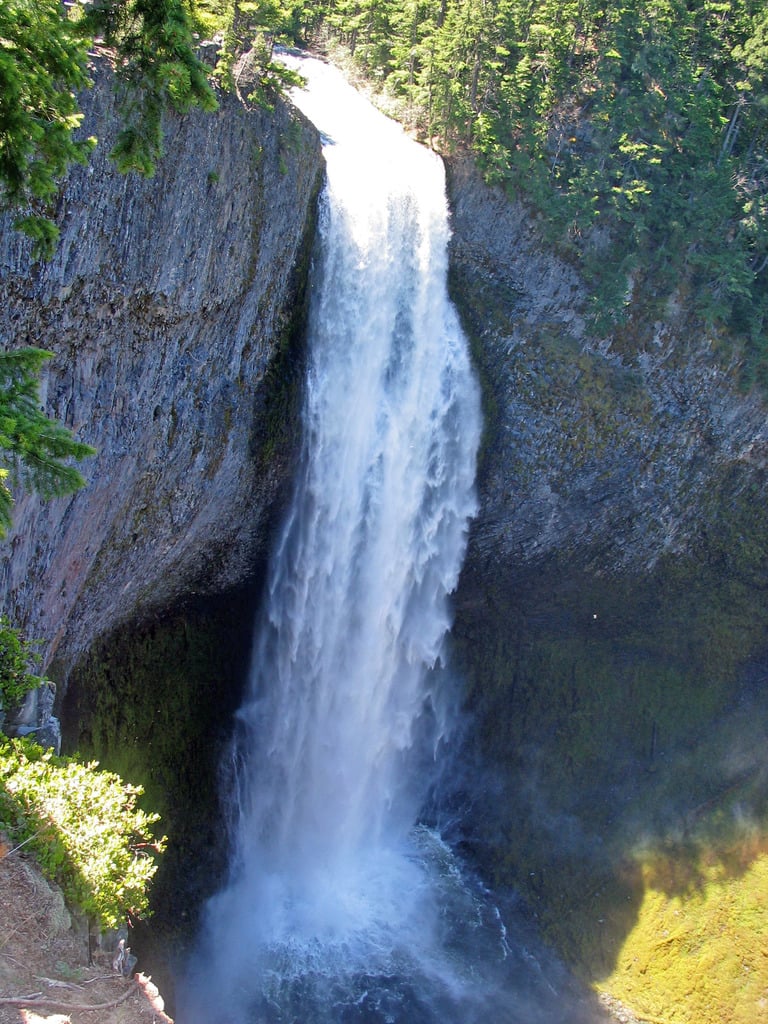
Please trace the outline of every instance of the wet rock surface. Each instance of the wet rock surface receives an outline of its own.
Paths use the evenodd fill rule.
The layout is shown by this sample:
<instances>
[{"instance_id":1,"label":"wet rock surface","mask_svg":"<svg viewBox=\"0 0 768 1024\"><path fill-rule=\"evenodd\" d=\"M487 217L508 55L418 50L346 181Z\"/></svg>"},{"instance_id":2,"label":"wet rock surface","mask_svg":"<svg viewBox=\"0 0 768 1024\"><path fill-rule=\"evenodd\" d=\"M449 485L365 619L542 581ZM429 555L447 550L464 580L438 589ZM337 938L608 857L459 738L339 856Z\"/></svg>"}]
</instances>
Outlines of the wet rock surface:
<instances>
[{"instance_id":1,"label":"wet rock surface","mask_svg":"<svg viewBox=\"0 0 768 1024\"><path fill-rule=\"evenodd\" d=\"M545 934L579 971L611 993L604 1002L618 1020L665 1019L717 1022L729 1014L755 1020L762 1007L723 969L709 1000L691 979L697 968L681 957L678 979L648 970L632 989L624 982L639 966L620 952L639 936L664 939L663 914L682 904L712 963L726 962L728 945L696 915L694 892L711 882L704 865L715 865L748 900L745 866L760 869L754 834L764 835L767 791L762 738L768 725L765 639L768 622L766 498L766 405L759 393L740 393L736 345L695 326L672 300L653 311L634 296L630 321L607 336L594 336L585 315L589 297L521 205L484 184L470 163L458 156L448 162L448 187L453 212L452 289L471 340L485 396L486 432L479 474L480 506L455 602L454 655L466 683L470 725L457 779L465 843L495 885L509 884L522 894ZM684 894L669 878L696 879Z\"/></svg>"}]
</instances>

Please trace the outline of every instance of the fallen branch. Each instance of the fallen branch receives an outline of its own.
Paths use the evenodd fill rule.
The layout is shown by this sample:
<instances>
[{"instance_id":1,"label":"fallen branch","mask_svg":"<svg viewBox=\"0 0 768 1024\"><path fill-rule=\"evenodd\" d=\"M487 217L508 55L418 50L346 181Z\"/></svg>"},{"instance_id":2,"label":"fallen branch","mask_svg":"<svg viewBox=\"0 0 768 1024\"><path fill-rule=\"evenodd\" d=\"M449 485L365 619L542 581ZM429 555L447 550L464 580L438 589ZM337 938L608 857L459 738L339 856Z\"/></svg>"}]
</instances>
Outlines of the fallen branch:
<instances>
[{"instance_id":1,"label":"fallen branch","mask_svg":"<svg viewBox=\"0 0 768 1024\"><path fill-rule=\"evenodd\" d=\"M174 1024L174 1020L164 1012L164 1002L157 987L151 980L151 976L146 976L141 973L135 974L135 981L152 1008L155 1016L163 1024Z\"/></svg>"},{"instance_id":2,"label":"fallen branch","mask_svg":"<svg viewBox=\"0 0 768 1024\"><path fill-rule=\"evenodd\" d=\"M0 860L10 857L13 854L40 835L41 830L40 829L12 849L5 848L0 851Z\"/></svg>"},{"instance_id":3,"label":"fallen branch","mask_svg":"<svg viewBox=\"0 0 768 1024\"><path fill-rule=\"evenodd\" d=\"M44 976L34 976L35 980L39 980L47 984L48 986L61 988L82 990L83 986L82 985L56 979L49 978Z\"/></svg>"},{"instance_id":4,"label":"fallen branch","mask_svg":"<svg viewBox=\"0 0 768 1024\"><path fill-rule=\"evenodd\" d=\"M124 993L114 1000L108 1002L96 1004L79 1004L69 1003L63 1000L58 1000L47 998L37 998L33 996L21 997L0 997L0 1005L27 1005L35 1007L44 1007L50 1009L61 1009L69 1011L90 1011L112 1009L128 999L130 995L139 992L138 983L132 982Z\"/></svg>"}]
</instances>

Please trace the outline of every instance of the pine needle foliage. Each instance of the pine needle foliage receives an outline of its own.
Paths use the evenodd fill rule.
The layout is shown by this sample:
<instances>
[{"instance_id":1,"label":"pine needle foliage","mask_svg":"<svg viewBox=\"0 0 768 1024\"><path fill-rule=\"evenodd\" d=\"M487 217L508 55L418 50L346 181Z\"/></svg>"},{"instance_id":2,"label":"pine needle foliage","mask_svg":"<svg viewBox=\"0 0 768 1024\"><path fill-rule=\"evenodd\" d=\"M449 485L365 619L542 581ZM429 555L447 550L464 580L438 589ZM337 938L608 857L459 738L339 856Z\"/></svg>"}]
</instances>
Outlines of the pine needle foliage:
<instances>
[{"instance_id":1,"label":"pine needle foliage","mask_svg":"<svg viewBox=\"0 0 768 1024\"><path fill-rule=\"evenodd\" d=\"M49 0L0 0L0 209L14 212L16 227L34 240L33 256L47 258L53 254L59 233L51 216L60 181L73 163L85 163L97 140L78 133L83 118L77 95L91 85L88 70L89 52L97 39L113 58L120 86L120 102L123 124L112 154L119 168L151 176L162 153L162 112L168 107L184 113L197 106L209 111L216 108L215 94L207 79L208 70L196 54L191 19L183 0L86 0L78 4Z\"/></svg>"},{"instance_id":2,"label":"pine needle foliage","mask_svg":"<svg viewBox=\"0 0 768 1024\"><path fill-rule=\"evenodd\" d=\"M222 42L213 76L224 89L237 91L244 100L265 109L272 109L276 98L290 87L303 84L299 75L274 58L275 43L292 44L300 37L302 29L301 9L288 7L274 0L220 0L217 6L219 31ZM245 54L249 55L247 72L244 76L248 83L248 92L243 94L236 69L241 65L239 59Z\"/></svg>"},{"instance_id":3,"label":"pine needle foliage","mask_svg":"<svg viewBox=\"0 0 768 1024\"><path fill-rule=\"evenodd\" d=\"M659 316L673 294L695 312L701 322L742 340L745 384L768 376L768 11L763 0L628 0L608 5L598 0L386 0L326 0L316 9L326 28L347 45L362 69L402 99L425 139L444 150L460 145L472 147L487 177L530 205L559 251L579 265L591 289L594 327L608 332L625 318L639 293Z\"/></svg>"},{"instance_id":4,"label":"pine needle foliage","mask_svg":"<svg viewBox=\"0 0 768 1024\"><path fill-rule=\"evenodd\" d=\"M46 361L51 358L52 353L38 348L20 348L0 353L0 537L4 536L11 525L13 500L9 484L17 484L35 490L44 498L61 497L77 490L86 483L80 472L69 463L70 459L80 460L95 454L95 448L76 439L68 428L45 415L41 410L39 391L39 375Z\"/></svg>"},{"instance_id":5,"label":"pine needle foliage","mask_svg":"<svg viewBox=\"0 0 768 1024\"><path fill-rule=\"evenodd\" d=\"M214 92L208 81L208 70L196 54L190 17L182 0L99 0L86 6L80 31L101 39L114 50L120 89L123 126L111 154L121 172L135 171L144 176L151 177L162 154L162 112L168 107L184 114L194 107L209 111L216 109L217 103Z\"/></svg>"},{"instance_id":6,"label":"pine needle foliage","mask_svg":"<svg viewBox=\"0 0 768 1024\"><path fill-rule=\"evenodd\" d=\"M43 680L32 669L41 660L36 641L30 641L18 630L13 627L7 617L0 615L0 710L11 708L19 704L28 693L39 686Z\"/></svg>"},{"instance_id":7,"label":"pine needle foliage","mask_svg":"<svg viewBox=\"0 0 768 1024\"><path fill-rule=\"evenodd\" d=\"M7 209L17 212L16 227L34 240L36 255L51 255L58 233L47 213L57 192L58 181L71 163L84 163L95 142L93 138L76 138L74 133L83 119L74 93L87 87L87 43L74 30L73 24L63 16L59 0L0 0L0 210Z\"/></svg>"}]
</instances>

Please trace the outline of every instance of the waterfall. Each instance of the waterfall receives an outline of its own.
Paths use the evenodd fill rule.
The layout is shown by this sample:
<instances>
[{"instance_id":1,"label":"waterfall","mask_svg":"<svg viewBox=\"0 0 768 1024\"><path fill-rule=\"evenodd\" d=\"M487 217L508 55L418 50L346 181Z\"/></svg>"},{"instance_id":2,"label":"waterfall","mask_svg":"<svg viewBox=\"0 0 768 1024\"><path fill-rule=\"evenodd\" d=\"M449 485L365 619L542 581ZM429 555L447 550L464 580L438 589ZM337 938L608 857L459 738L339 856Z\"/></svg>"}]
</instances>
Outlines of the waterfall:
<instances>
[{"instance_id":1,"label":"waterfall","mask_svg":"<svg viewBox=\"0 0 768 1024\"><path fill-rule=\"evenodd\" d=\"M447 223L441 162L434 154L413 144L395 124L378 115L331 68L310 64L312 92L298 101L310 109L315 87L323 97L321 110L312 112L326 137L327 185L321 201L318 250L313 275L302 463L291 509L275 556L266 616L258 634L249 701L240 714L247 764L239 788L238 866L242 873L287 872L301 902L314 899L314 886L337 887L373 851L399 844L412 825L422 796L407 769L424 717L438 710L424 688L425 672L437 662L450 621L446 599L458 580L468 520L474 509L473 483L480 424L478 392L457 318L446 294Z\"/></svg>"},{"instance_id":2,"label":"waterfall","mask_svg":"<svg viewBox=\"0 0 768 1024\"><path fill-rule=\"evenodd\" d=\"M445 672L437 672L450 622L449 597L457 582L474 505L474 472L481 427L479 395L462 332L446 291L448 227L442 161L377 112L331 67L305 59L300 66L310 85L295 100L323 133L328 178L320 203L318 240L311 275L308 368L303 415L304 443L293 498L275 550L264 607L257 627L248 693L237 719L230 769L233 850L229 882L208 907L198 982L189 983L182 1023L293 1021L309 1024L340 1022L519 1020L488 1001L512 949L497 910L464 878L441 836L417 824L437 752L452 727L452 688Z\"/></svg>"}]
</instances>

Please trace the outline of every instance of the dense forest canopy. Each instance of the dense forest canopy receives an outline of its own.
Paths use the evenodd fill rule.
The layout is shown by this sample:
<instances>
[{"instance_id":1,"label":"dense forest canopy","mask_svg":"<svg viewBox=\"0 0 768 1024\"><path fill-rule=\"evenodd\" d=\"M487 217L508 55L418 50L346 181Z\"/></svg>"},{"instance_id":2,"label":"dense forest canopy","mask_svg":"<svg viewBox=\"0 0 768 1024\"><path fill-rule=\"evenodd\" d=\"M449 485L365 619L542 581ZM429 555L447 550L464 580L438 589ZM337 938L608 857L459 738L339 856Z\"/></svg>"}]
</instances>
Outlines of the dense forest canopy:
<instances>
[{"instance_id":1,"label":"dense forest canopy","mask_svg":"<svg viewBox=\"0 0 768 1024\"><path fill-rule=\"evenodd\" d=\"M597 327L605 329L627 312L634 294L662 307L673 291L712 326L724 326L745 339L751 372L765 377L764 355L768 298L768 9L763 0L629 0L611 5L599 0L328 0L317 9L327 28L347 44L361 66L409 103L424 136L443 146L470 144L489 179L503 184L537 210L551 240L578 261L592 289Z\"/></svg>"},{"instance_id":2,"label":"dense forest canopy","mask_svg":"<svg viewBox=\"0 0 768 1024\"><path fill-rule=\"evenodd\" d=\"M254 44L261 48L265 92L281 83L270 50L275 39L307 45L330 34L346 45L361 69L402 100L404 114L435 147L470 145L487 176L530 204L552 242L578 263L591 287L596 328L604 331L623 318L640 294L645 318L661 316L672 292L709 325L743 338L747 384L757 375L768 382L768 157L768 9L762 0L540 0L326 0L311 5L283 0L89 0L62 6L57 0L0 0L0 202L20 210L18 224L49 250L56 237L40 210L69 162L86 159L93 140L77 137L78 109L74 95L86 82L87 49L96 37L110 47L123 87L124 128L114 154L120 168L150 174L161 152L161 115L164 107L214 106L215 100L195 51L195 37L221 32L224 40L217 79L224 84L237 52Z\"/></svg>"}]
</instances>

